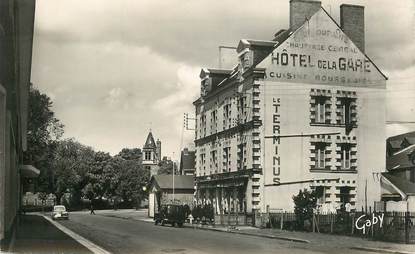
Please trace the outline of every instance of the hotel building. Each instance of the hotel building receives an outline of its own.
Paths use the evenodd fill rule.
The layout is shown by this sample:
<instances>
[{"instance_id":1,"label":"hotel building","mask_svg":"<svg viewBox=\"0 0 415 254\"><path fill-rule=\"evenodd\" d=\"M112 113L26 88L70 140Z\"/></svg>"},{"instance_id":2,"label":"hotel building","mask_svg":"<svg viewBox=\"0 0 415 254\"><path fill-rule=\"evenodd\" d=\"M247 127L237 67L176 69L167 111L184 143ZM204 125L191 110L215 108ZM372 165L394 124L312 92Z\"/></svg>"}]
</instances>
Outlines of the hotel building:
<instances>
[{"instance_id":1,"label":"hotel building","mask_svg":"<svg viewBox=\"0 0 415 254\"><path fill-rule=\"evenodd\" d=\"M195 101L196 119L195 143L196 147L196 196L199 202L213 203L217 214L232 213L244 214L253 212L280 211L293 211L294 205L292 198L302 189L316 190L319 196L318 202L321 209L329 211L337 209L343 204L352 209L371 206L380 199L380 184L373 176L373 171L380 172L385 170L385 105L386 77L365 53L364 7L344 4L340 7L340 25L336 22L318 1L290 0L290 29L280 31L270 40L259 40L241 39L237 47L238 60L234 69L203 68L200 73L201 83L201 97Z\"/></svg>"}]
</instances>

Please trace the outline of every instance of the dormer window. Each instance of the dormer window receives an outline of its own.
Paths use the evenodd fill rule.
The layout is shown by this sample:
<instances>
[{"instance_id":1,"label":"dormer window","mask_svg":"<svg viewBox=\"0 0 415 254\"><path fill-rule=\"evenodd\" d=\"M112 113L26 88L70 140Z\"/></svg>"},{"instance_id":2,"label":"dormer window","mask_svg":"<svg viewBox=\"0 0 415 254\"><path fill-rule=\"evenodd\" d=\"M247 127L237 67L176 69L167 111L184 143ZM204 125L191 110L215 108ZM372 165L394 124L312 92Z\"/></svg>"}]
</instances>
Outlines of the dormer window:
<instances>
[{"instance_id":1,"label":"dormer window","mask_svg":"<svg viewBox=\"0 0 415 254\"><path fill-rule=\"evenodd\" d=\"M240 57L240 63L243 71L244 71L250 68L253 64L253 51L247 50L241 54Z\"/></svg>"},{"instance_id":2,"label":"dormer window","mask_svg":"<svg viewBox=\"0 0 415 254\"><path fill-rule=\"evenodd\" d=\"M208 77L204 79L201 82L201 96L205 96L211 91L212 85L211 78Z\"/></svg>"}]
</instances>

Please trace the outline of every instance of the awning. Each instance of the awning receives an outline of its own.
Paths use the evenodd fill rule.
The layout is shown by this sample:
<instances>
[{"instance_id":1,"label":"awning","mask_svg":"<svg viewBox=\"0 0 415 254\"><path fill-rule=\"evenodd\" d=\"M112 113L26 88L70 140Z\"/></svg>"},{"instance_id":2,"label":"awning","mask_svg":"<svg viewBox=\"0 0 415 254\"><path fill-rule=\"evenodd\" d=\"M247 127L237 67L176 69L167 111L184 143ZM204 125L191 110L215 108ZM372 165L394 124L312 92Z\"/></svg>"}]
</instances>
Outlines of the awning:
<instances>
[{"instance_id":1,"label":"awning","mask_svg":"<svg viewBox=\"0 0 415 254\"><path fill-rule=\"evenodd\" d=\"M40 170L31 165L20 165L20 169L21 177L28 178L37 178L39 176L40 172Z\"/></svg>"}]
</instances>

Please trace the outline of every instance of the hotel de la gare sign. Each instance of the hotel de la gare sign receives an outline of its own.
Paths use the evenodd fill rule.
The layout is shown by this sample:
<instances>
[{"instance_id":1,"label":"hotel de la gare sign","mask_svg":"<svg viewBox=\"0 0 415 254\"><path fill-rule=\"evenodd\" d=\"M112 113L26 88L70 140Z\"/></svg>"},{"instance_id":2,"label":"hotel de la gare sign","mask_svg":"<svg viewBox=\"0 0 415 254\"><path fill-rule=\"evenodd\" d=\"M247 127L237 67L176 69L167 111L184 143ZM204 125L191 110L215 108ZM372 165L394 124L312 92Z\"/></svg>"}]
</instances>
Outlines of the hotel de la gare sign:
<instances>
[{"instance_id":1,"label":"hotel de la gare sign","mask_svg":"<svg viewBox=\"0 0 415 254\"><path fill-rule=\"evenodd\" d=\"M332 84L352 86L358 86L362 84L369 86L385 79L369 58L357 48L355 44L350 40L324 10L315 15L299 29L292 34L285 42L277 47L271 55L264 60L258 67L266 67L267 80L311 83L324 84Z\"/></svg>"}]
</instances>

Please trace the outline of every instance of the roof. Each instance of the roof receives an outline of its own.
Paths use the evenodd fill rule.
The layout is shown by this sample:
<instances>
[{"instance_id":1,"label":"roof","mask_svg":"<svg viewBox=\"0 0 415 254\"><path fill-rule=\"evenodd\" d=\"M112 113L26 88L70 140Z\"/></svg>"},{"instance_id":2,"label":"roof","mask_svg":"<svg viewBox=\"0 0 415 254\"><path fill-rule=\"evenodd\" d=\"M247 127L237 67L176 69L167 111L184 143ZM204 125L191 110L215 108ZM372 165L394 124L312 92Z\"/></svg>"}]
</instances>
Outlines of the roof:
<instances>
[{"instance_id":1,"label":"roof","mask_svg":"<svg viewBox=\"0 0 415 254\"><path fill-rule=\"evenodd\" d=\"M411 145L415 144L415 137L405 137L404 139Z\"/></svg>"},{"instance_id":2,"label":"roof","mask_svg":"<svg viewBox=\"0 0 415 254\"><path fill-rule=\"evenodd\" d=\"M150 181L151 186L152 185L156 185L161 189L173 189L173 176L171 175L153 175ZM194 178L193 176L181 175L175 175L174 178L174 188L177 189L194 189Z\"/></svg>"},{"instance_id":3,"label":"roof","mask_svg":"<svg viewBox=\"0 0 415 254\"><path fill-rule=\"evenodd\" d=\"M388 157L387 156L386 162L386 166L389 171L401 169L411 168L415 168L415 166L412 161L415 151L415 145L411 145L411 146L405 148L399 151Z\"/></svg>"},{"instance_id":4,"label":"roof","mask_svg":"<svg viewBox=\"0 0 415 254\"><path fill-rule=\"evenodd\" d=\"M389 143L393 142L398 141L402 142L405 138L410 138L412 141L412 138L415 138L415 130L414 132L410 132L394 136L392 136L388 138L387 137L387 142Z\"/></svg>"},{"instance_id":5,"label":"roof","mask_svg":"<svg viewBox=\"0 0 415 254\"><path fill-rule=\"evenodd\" d=\"M143 148L146 149L144 148L149 148L153 149L156 148L156 145L151 131L150 131L147 137L145 144Z\"/></svg>"},{"instance_id":6,"label":"roof","mask_svg":"<svg viewBox=\"0 0 415 254\"><path fill-rule=\"evenodd\" d=\"M237 52L239 53L244 49L251 46L266 47L272 48L278 44L276 41L257 40L249 39L241 39L237 48Z\"/></svg>"},{"instance_id":7,"label":"roof","mask_svg":"<svg viewBox=\"0 0 415 254\"><path fill-rule=\"evenodd\" d=\"M393 170L397 170L407 168L411 168L415 167L415 166L412 162L412 156L415 152L415 132L410 132L402 134L396 136L388 137L387 142L388 146L392 148L398 150L394 150L390 151L388 147L388 152L393 153L386 158L386 167L389 171ZM403 144L405 139L406 143L404 146Z\"/></svg>"},{"instance_id":8,"label":"roof","mask_svg":"<svg viewBox=\"0 0 415 254\"><path fill-rule=\"evenodd\" d=\"M386 178L392 185L400 191L406 194L407 195L415 195L415 183L413 183L403 178L396 176L393 175L389 173L382 173L382 176Z\"/></svg>"},{"instance_id":9,"label":"roof","mask_svg":"<svg viewBox=\"0 0 415 254\"><path fill-rule=\"evenodd\" d=\"M184 149L181 153L181 158L180 169L195 169L195 160L196 156L195 155L195 151L190 151L186 149Z\"/></svg>"}]
</instances>

